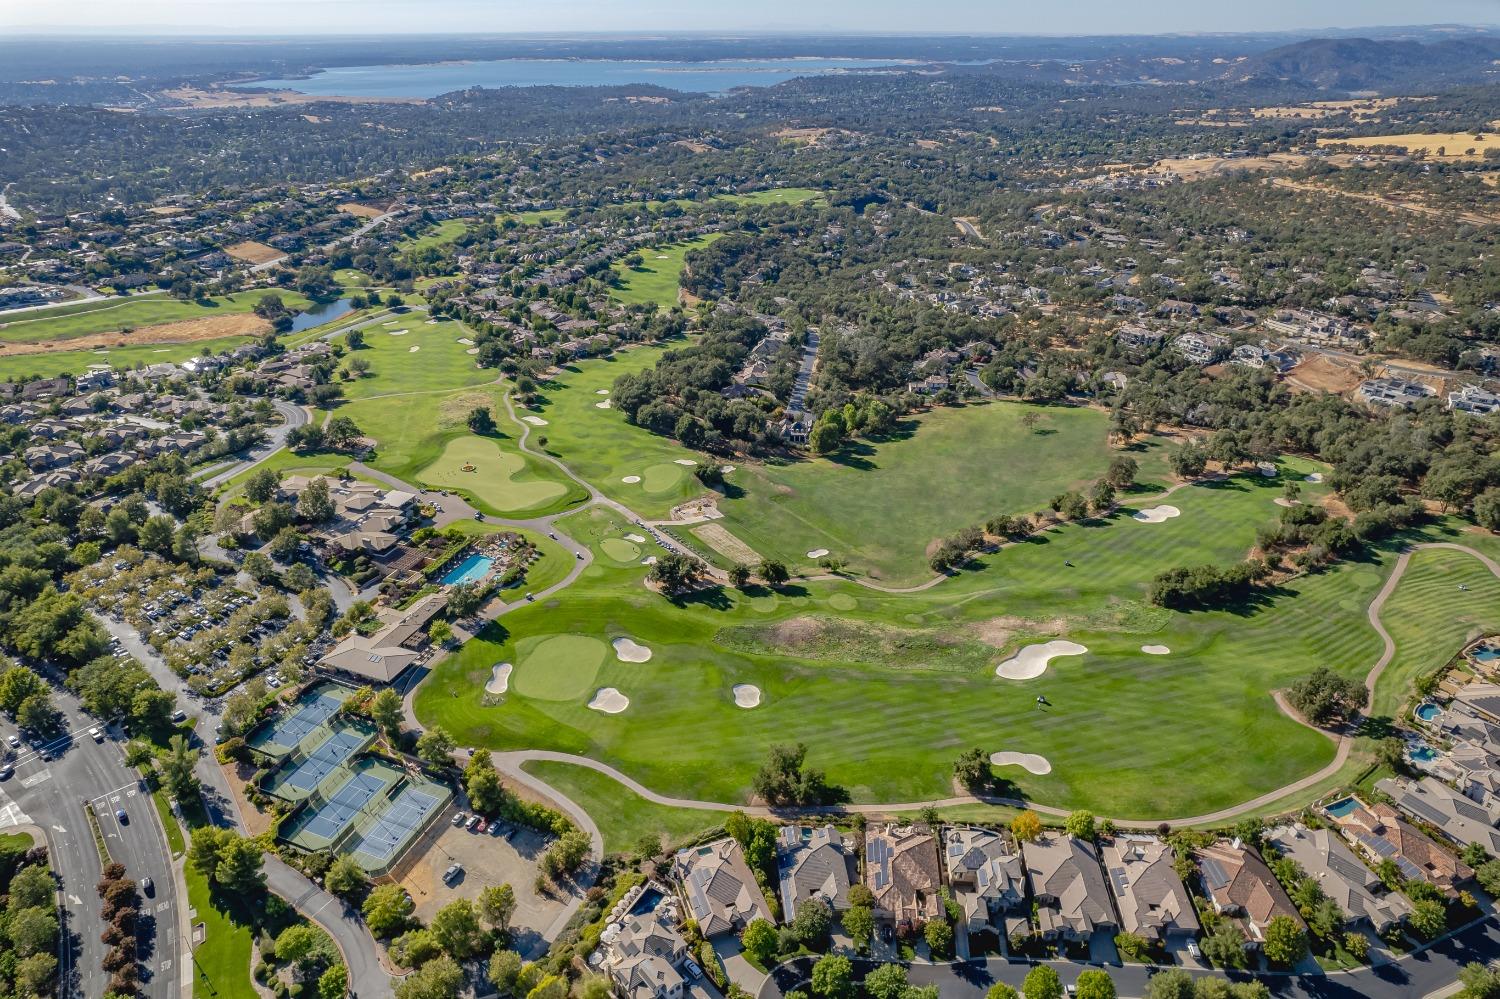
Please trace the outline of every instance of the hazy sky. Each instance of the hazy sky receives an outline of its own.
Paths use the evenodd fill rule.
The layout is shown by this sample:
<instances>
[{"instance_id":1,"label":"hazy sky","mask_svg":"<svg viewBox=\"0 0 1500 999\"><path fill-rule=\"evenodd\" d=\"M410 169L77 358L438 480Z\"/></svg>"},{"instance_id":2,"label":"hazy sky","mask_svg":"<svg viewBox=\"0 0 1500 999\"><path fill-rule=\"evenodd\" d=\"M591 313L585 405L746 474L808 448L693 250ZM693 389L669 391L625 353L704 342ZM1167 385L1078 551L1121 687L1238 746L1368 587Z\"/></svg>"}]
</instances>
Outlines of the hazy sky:
<instances>
[{"instance_id":1,"label":"hazy sky","mask_svg":"<svg viewBox=\"0 0 1500 999\"><path fill-rule=\"evenodd\" d=\"M849 30L891 32L1057 33L1062 34L1240 31L1444 23L1500 24L1500 0L1131 0L756 0L750 3L728 0L124 0L0 0L0 29L55 27L73 30L144 31L167 28L260 33L298 31L353 33L406 32L591 32L679 30Z\"/></svg>"}]
</instances>

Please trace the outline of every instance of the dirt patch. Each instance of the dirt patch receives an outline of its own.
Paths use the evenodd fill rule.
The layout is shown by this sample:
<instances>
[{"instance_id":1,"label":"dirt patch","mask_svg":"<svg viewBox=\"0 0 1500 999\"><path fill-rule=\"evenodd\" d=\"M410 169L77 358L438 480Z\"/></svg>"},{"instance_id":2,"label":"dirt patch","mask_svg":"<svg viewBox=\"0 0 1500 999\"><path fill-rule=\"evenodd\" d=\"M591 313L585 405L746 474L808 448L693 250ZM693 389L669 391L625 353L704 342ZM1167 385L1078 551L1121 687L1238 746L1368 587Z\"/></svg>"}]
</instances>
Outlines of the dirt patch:
<instances>
[{"instance_id":1,"label":"dirt patch","mask_svg":"<svg viewBox=\"0 0 1500 999\"><path fill-rule=\"evenodd\" d=\"M360 104L426 104L426 99L398 97L319 96L299 93L291 90L275 90L238 92L214 87L206 88L180 87L161 90L156 95L166 99L172 107L191 109L237 108L266 107L323 103Z\"/></svg>"},{"instance_id":2,"label":"dirt patch","mask_svg":"<svg viewBox=\"0 0 1500 999\"><path fill-rule=\"evenodd\" d=\"M1289 372L1288 381L1294 386L1308 390L1340 394L1353 390L1361 380L1361 375L1356 367L1320 354L1308 354L1303 361Z\"/></svg>"},{"instance_id":3,"label":"dirt patch","mask_svg":"<svg viewBox=\"0 0 1500 999\"><path fill-rule=\"evenodd\" d=\"M1319 502L1323 509L1331 516L1351 521L1354 519L1354 512L1334 493L1330 492L1322 497Z\"/></svg>"},{"instance_id":4,"label":"dirt patch","mask_svg":"<svg viewBox=\"0 0 1500 999\"><path fill-rule=\"evenodd\" d=\"M745 542L734 535L720 523L712 522L691 529L691 533L719 553L736 562L747 564L755 564L761 560L761 556Z\"/></svg>"},{"instance_id":5,"label":"dirt patch","mask_svg":"<svg viewBox=\"0 0 1500 999\"><path fill-rule=\"evenodd\" d=\"M352 202L337 205L340 211L366 219L374 219L384 214L384 210L371 206Z\"/></svg>"},{"instance_id":6,"label":"dirt patch","mask_svg":"<svg viewBox=\"0 0 1500 999\"><path fill-rule=\"evenodd\" d=\"M149 209L149 213L164 217L177 215L185 212L185 209L177 206L158 206Z\"/></svg>"},{"instance_id":7,"label":"dirt patch","mask_svg":"<svg viewBox=\"0 0 1500 999\"><path fill-rule=\"evenodd\" d=\"M926 150L933 150L942 148L943 143L937 140L925 139L919 139L914 142L917 147Z\"/></svg>"},{"instance_id":8,"label":"dirt patch","mask_svg":"<svg viewBox=\"0 0 1500 999\"><path fill-rule=\"evenodd\" d=\"M260 336L272 331L270 323L251 313L187 320L140 328L129 334L117 331L36 342L0 342L0 357L82 350L107 349L139 345L191 342L237 336Z\"/></svg>"},{"instance_id":9,"label":"dirt patch","mask_svg":"<svg viewBox=\"0 0 1500 999\"><path fill-rule=\"evenodd\" d=\"M535 832L500 822L502 834L476 833L452 826L446 817L433 827L441 832L428 838L420 855L405 862L397 880L412 895L418 917L426 921L440 908L457 898L476 898L483 888L509 882L515 892L516 910L511 923L522 931L543 932L562 909L565 900L538 895L534 889L539 859L546 847L546 840ZM452 887L443 883L442 874L452 862L461 864L465 872Z\"/></svg>"},{"instance_id":10,"label":"dirt patch","mask_svg":"<svg viewBox=\"0 0 1500 999\"><path fill-rule=\"evenodd\" d=\"M771 136L796 145L818 146L831 136L840 136L848 134L845 130L830 128L792 128L788 127L772 132Z\"/></svg>"},{"instance_id":11,"label":"dirt patch","mask_svg":"<svg viewBox=\"0 0 1500 999\"><path fill-rule=\"evenodd\" d=\"M768 635L770 642L780 647L793 648L815 642L824 632L824 622L819 619L810 617L797 617L772 625Z\"/></svg>"},{"instance_id":12,"label":"dirt patch","mask_svg":"<svg viewBox=\"0 0 1500 999\"><path fill-rule=\"evenodd\" d=\"M472 391L460 393L443 398L439 406L437 424L438 429L451 429L467 425L468 414L475 408L494 408L495 401L490 393Z\"/></svg>"},{"instance_id":13,"label":"dirt patch","mask_svg":"<svg viewBox=\"0 0 1500 999\"><path fill-rule=\"evenodd\" d=\"M1371 136L1319 139L1318 147L1345 146L1366 149L1385 147L1402 148L1408 153L1421 152L1431 158L1459 161L1481 161L1488 150L1500 148L1500 133L1489 131L1451 133L1410 133L1382 136Z\"/></svg>"},{"instance_id":14,"label":"dirt patch","mask_svg":"<svg viewBox=\"0 0 1500 999\"><path fill-rule=\"evenodd\" d=\"M265 244L255 241L245 241L226 247L224 252L233 258L253 264L259 264L266 263L284 256L283 252Z\"/></svg>"},{"instance_id":15,"label":"dirt patch","mask_svg":"<svg viewBox=\"0 0 1500 999\"><path fill-rule=\"evenodd\" d=\"M764 655L784 655L825 664L832 669L851 663L861 663L902 672L923 671L965 673L993 667L994 649L948 628L904 628L872 622L820 616L803 616L780 622L720 629L714 640L729 650Z\"/></svg>"},{"instance_id":16,"label":"dirt patch","mask_svg":"<svg viewBox=\"0 0 1500 999\"><path fill-rule=\"evenodd\" d=\"M702 154L710 152L712 147L702 142L684 139L682 140L676 140L673 145L685 148L696 154Z\"/></svg>"},{"instance_id":17,"label":"dirt patch","mask_svg":"<svg viewBox=\"0 0 1500 999\"><path fill-rule=\"evenodd\" d=\"M1009 616L1001 616L979 622L972 626L971 631L979 641L993 648L1004 649L1017 632L1050 635L1063 633L1067 622L1062 618L1057 618L1050 621L1040 622Z\"/></svg>"}]
</instances>

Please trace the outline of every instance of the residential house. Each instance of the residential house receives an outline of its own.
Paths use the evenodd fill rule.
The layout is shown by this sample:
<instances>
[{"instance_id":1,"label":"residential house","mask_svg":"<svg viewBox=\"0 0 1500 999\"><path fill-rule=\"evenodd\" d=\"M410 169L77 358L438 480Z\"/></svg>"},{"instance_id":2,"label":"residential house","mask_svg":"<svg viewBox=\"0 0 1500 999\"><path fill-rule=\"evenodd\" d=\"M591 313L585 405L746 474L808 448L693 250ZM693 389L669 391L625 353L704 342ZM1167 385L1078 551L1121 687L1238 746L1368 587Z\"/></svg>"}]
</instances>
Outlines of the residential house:
<instances>
[{"instance_id":1,"label":"residential house","mask_svg":"<svg viewBox=\"0 0 1500 999\"><path fill-rule=\"evenodd\" d=\"M1373 870L1358 858L1335 832L1328 828L1310 829L1299 822L1273 828L1267 835L1268 844L1297 863L1306 875L1317 883L1325 895L1335 902L1346 914L1350 926L1365 924L1379 934L1405 921L1411 910L1411 904L1403 895L1388 891Z\"/></svg>"},{"instance_id":2,"label":"residential house","mask_svg":"<svg viewBox=\"0 0 1500 999\"><path fill-rule=\"evenodd\" d=\"M1134 834L1119 834L1103 842L1101 852L1109 887L1119 914L1121 930L1142 937L1148 941L1168 944L1195 938L1200 927L1189 893L1174 869L1175 853L1160 837Z\"/></svg>"},{"instance_id":3,"label":"residential house","mask_svg":"<svg viewBox=\"0 0 1500 999\"><path fill-rule=\"evenodd\" d=\"M60 469L44 472L29 479L14 488L14 495L24 499L32 499L48 488L63 488L78 481L80 474L75 469Z\"/></svg>"},{"instance_id":4,"label":"residential house","mask_svg":"<svg viewBox=\"0 0 1500 999\"><path fill-rule=\"evenodd\" d=\"M680 969L689 956L686 942L678 932L654 913L628 917L624 922L609 925L601 936L605 949L605 967L620 993L630 999L678 999L683 995L686 983Z\"/></svg>"},{"instance_id":5,"label":"residential house","mask_svg":"<svg viewBox=\"0 0 1500 999\"><path fill-rule=\"evenodd\" d=\"M696 921L703 936L710 939L725 933L737 933L757 917L774 923L769 906L746 861L741 846L732 838L725 838L708 844L679 851L674 860L674 872L682 885L689 911Z\"/></svg>"},{"instance_id":6,"label":"residential house","mask_svg":"<svg viewBox=\"0 0 1500 999\"><path fill-rule=\"evenodd\" d=\"M1408 409L1418 401L1437 395L1436 390L1425 384L1413 380L1396 378L1372 378L1361 382L1355 391L1356 399L1372 407Z\"/></svg>"},{"instance_id":7,"label":"residential house","mask_svg":"<svg viewBox=\"0 0 1500 999\"><path fill-rule=\"evenodd\" d=\"M1035 903L1038 928L1043 938L1085 942L1097 931L1116 932L1117 924L1095 845L1085 840L1056 833L1048 833L1023 847L1026 870Z\"/></svg>"},{"instance_id":8,"label":"residential house","mask_svg":"<svg viewBox=\"0 0 1500 999\"><path fill-rule=\"evenodd\" d=\"M1500 720L1500 685L1481 681L1474 681L1459 690L1455 696L1455 702L1463 703L1492 718Z\"/></svg>"},{"instance_id":9,"label":"residential house","mask_svg":"<svg viewBox=\"0 0 1500 999\"><path fill-rule=\"evenodd\" d=\"M1019 852L1004 834L987 829L970 827L950 827L944 833L944 856L953 897L962 911L964 923L970 933L999 930L1006 939L1024 934L1029 926L1024 907L1026 891L1025 867Z\"/></svg>"},{"instance_id":10,"label":"residential house","mask_svg":"<svg viewBox=\"0 0 1500 999\"><path fill-rule=\"evenodd\" d=\"M1173 349L1191 363L1202 366L1212 363L1229 345L1229 338L1213 333L1192 331L1180 335L1172 341Z\"/></svg>"},{"instance_id":11,"label":"residential house","mask_svg":"<svg viewBox=\"0 0 1500 999\"><path fill-rule=\"evenodd\" d=\"M1448 393L1447 402L1449 410L1483 416L1490 415L1500 411L1500 395L1473 385L1465 385L1456 391Z\"/></svg>"},{"instance_id":12,"label":"residential house","mask_svg":"<svg viewBox=\"0 0 1500 999\"><path fill-rule=\"evenodd\" d=\"M1299 927L1304 926L1301 916L1259 853L1252 847L1237 839L1232 842L1221 840L1200 849L1196 853L1202 883L1216 911L1220 914L1239 918L1252 946L1262 943L1271 919L1280 916L1291 918Z\"/></svg>"},{"instance_id":13,"label":"residential house","mask_svg":"<svg viewBox=\"0 0 1500 999\"><path fill-rule=\"evenodd\" d=\"M1495 827L1493 818L1484 807L1433 777L1428 776L1415 781L1387 778L1376 783L1376 789L1390 796L1397 807L1436 828L1460 847L1478 843L1491 856L1500 856L1500 830Z\"/></svg>"},{"instance_id":14,"label":"residential house","mask_svg":"<svg viewBox=\"0 0 1500 999\"><path fill-rule=\"evenodd\" d=\"M789 923L795 918L799 904L811 898L820 898L835 911L848 908L851 858L845 847L841 834L831 825L816 827L792 825L780 828L777 839L779 892L781 900L783 919Z\"/></svg>"},{"instance_id":15,"label":"residential house","mask_svg":"<svg viewBox=\"0 0 1500 999\"><path fill-rule=\"evenodd\" d=\"M935 838L925 828L888 824L868 827L865 838L865 883L874 896L874 915L879 922L912 929L941 915L940 883L941 879Z\"/></svg>"},{"instance_id":16,"label":"residential house","mask_svg":"<svg viewBox=\"0 0 1500 999\"><path fill-rule=\"evenodd\" d=\"M1296 365L1299 358L1294 354L1288 351L1268 349L1264 344L1259 345L1245 344L1237 347L1230 353L1229 364L1260 370L1268 369L1278 372L1285 372Z\"/></svg>"},{"instance_id":17,"label":"residential house","mask_svg":"<svg viewBox=\"0 0 1500 999\"><path fill-rule=\"evenodd\" d=\"M86 455L84 449L73 441L61 441L51 444L39 445L28 448L23 452L22 457L28 467L34 472L70 466L79 461Z\"/></svg>"},{"instance_id":18,"label":"residential house","mask_svg":"<svg viewBox=\"0 0 1500 999\"><path fill-rule=\"evenodd\" d=\"M1374 865L1388 859L1396 865L1404 879L1425 881L1452 895L1456 893L1457 887L1472 878L1474 872L1451 853L1403 819L1395 807L1382 802L1369 805L1357 798L1344 799L1353 806L1324 811L1346 838Z\"/></svg>"},{"instance_id":19,"label":"residential house","mask_svg":"<svg viewBox=\"0 0 1500 999\"><path fill-rule=\"evenodd\" d=\"M1137 351L1144 351L1156 348L1165 338L1165 332L1133 324L1127 324L1118 328L1114 334L1115 340L1128 350Z\"/></svg>"},{"instance_id":20,"label":"residential house","mask_svg":"<svg viewBox=\"0 0 1500 999\"><path fill-rule=\"evenodd\" d=\"M934 395L947 389L950 385L950 376L943 374L933 374L912 382L908 382L906 389L909 393L925 395Z\"/></svg>"}]
</instances>

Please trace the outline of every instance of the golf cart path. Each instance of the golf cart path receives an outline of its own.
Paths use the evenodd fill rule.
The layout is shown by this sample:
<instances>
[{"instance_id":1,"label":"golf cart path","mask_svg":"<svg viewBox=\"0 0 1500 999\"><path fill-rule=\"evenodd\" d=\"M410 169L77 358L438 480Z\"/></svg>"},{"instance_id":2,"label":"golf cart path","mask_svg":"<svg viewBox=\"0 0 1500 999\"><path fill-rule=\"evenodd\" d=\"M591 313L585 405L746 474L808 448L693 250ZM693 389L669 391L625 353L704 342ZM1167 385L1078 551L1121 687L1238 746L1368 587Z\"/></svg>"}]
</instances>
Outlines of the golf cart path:
<instances>
[{"instance_id":1,"label":"golf cart path","mask_svg":"<svg viewBox=\"0 0 1500 999\"><path fill-rule=\"evenodd\" d=\"M659 794L610 765L588 757L545 750L518 750L491 753L499 771L537 791L566 801L564 797L544 781L524 771L523 764L533 761L561 762L586 768L607 776L652 804L683 809L722 812L742 811L755 816L790 816L800 814L858 813L873 814L914 811L930 806L941 807L975 804L1028 808L1052 816L1066 816L1070 811L1017 798L964 795L910 802L853 804L778 808L674 797ZM1283 798L1314 787L1335 776L1348 760L1354 736L1320 729L1338 744L1334 757L1325 767L1300 779L1233 806L1203 814L1168 819L1114 818L1115 824L1122 827L1153 827L1164 821L1176 826L1194 826L1220 823L1271 804ZM1449 542L1418 544L1400 553L1389 577L1368 606L1367 617L1383 644L1383 650L1364 678L1368 696L1373 699L1375 686L1396 652L1395 642L1381 621L1382 610L1408 568L1414 552L1432 549L1453 550L1475 557L1500 579L1500 563L1472 548ZM1292 719L1307 724L1294 713L1287 712ZM1286 704L1278 697L1276 702L1286 711ZM408 722L415 722L408 708Z\"/></svg>"}]
</instances>

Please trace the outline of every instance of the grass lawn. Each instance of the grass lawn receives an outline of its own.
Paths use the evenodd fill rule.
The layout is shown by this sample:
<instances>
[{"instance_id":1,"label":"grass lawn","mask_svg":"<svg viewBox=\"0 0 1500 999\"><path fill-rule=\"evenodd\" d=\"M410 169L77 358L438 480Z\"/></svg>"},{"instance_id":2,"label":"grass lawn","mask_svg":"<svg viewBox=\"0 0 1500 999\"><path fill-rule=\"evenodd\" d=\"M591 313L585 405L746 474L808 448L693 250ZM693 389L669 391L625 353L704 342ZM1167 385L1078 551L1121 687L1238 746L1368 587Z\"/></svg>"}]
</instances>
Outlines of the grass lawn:
<instances>
[{"instance_id":1,"label":"grass lawn","mask_svg":"<svg viewBox=\"0 0 1500 999\"><path fill-rule=\"evenodd\" d=\"M449 440L436 460L419 473L421 482L434 487L451 489L467 497L476 508L493 515L522 519L555 512L587 499L587 493L580 487L550 471L548 466L514 448L503 447L497 439L466 435ZM462 471L471 466L473 471Z\"/></svg>"},{"instance_id":2,"label":"grass lawn","mask_svg":"<svg viewBox=\"0 0 1500 999\"><path fill-rule=\"evenodd\" d=\"M177 363L200 355L206 347L212 354L230 349L254 339L245 335L167 344L136 344L123 347L88 350L57 351L0 357L0 378L15 379L35 376L76 375L86 370L92 365L106 365L118 369L165 362Z\"/></svg>"},{"instance_id":3,"label":"grass lawn","mask_svg":"<svg viewBox=\"0 0 1500 999\"><path fill-rule=\"evenodd\" d=\"M691 474L692 468L676 462L713 460L676 442L627 424L623 416L613 408L598 408L617 376L654 365L667 347L638 347L606 359L588 360L570 368L562 377L539 385L540 402L533 414L547 421L547 425L534 428L529 443L533 450L541 450L540 437L547 439L546 450L561 457L573 471L607 495L649 518L664 518L672 506L706 491ZM641 476L639 483L623 483L626 476ZM656 469L648 480L646 472Z\"/></svg>"},{"instance_id":4,"label":"grass lawn","mask_svg":"<svg viewBox=\"0 0 1500 999\"><path fill-rule=\"evenodd\" d=\"M397 250L405 252L417 252L430 247L438 247L452 242L468 230L468 222L462 219L449 219L438 223L425 231L419 236L402 238L396 245Z\"/></svg>"},{"instance_id":5,"label":"grass lawn","mask_svg":"<svg viewBox=\"0 0 1500 999\"><path fill-rule=\"evenodd\" d=\"M202 303L172 299L163 294L108 299L55 308L17 314L0 325L0 339L15 342L38 342L113 331L128 327L136 329L178 321L250 312L267 290L255 290L209 299ZM287 307L295 311L307 308L312 302L300 294L285 290L275 290ZM201 344L192 344L194 354Z\"/></svg>"},{"instance_id":6,"label":"grass lawn","mask_svg":"<svg viewBox=\"0 0 1500 999\"><path fill-rule=\"evenodd\" d=\"M520 534L537 549L539 556L528 569L524 581L516 587L502 593L502 598L508 602L516 602L524 592L542 590L565 578L574 561L573 555L559 543L538 532L523 528L502 527L477 521L458 521L449 526L471 536L479 536L504 532Z\"/></svg>"},{"instance_id":7,"label":"grass lawn","mask_svg":"<svg viewBox=\"0 0 1500 999\"><path fill-rule=\"evenodd\" d=\"M660 806L643 799L607 776L577 765L532 760L523 767L526 771L544 780L594 818L604 837L606 853L631 853L643 836L652 835L660 837L668 849L722 826L724 813Z\"/></svg>"},{"instance_id":8,"label":"grass lawn","mask_svg":"<svg viewBox=\"0 0 1500 999\"><path fill-rule=\"evenodd\" d=\"M447 392L461 387L491 383L500 375L497 371L479 368L460 339L473 339L471 334L461 323L445 321L430 324L425 313L411 311L385 319L363 328L364 348L346 351L342 364L346 365L356 357L370 363L371 371L359 380L342 382L345 398L351 400L411 392Z\"/></svg>"},{"instance_id":9,"label":"grass lawn","mask_svg":"<svg viewBox=\"0 0 1500 999\"><path fill-rule=\"evenodd\" d=\"M351 455L335 452L300 453L284 449L274 453L252 468L243 471L226 482L222 488L221 500L233 499L241 493L247 480L262 469L268 468L277 472L282 479L295 475L312 476L323 475L333 477L354 460Z\"/></svg>"},{"instance_id":10,"label":"grass lawn","mask_svg":"<svg viewBox=\"0 0 1500 999\"><path fill-rule=\"evenodd\" d=\"M567 209L555 208L519 212L501 213L494 218L497 225L502 225L509 220L513 220L518 224L524 226L531 226L564 218L567 213Z\"/></svg>"},{"instance_id":11,"label":"grass lawn","mask_svg":"<svg viewBox=\"0 0 1500 999\"><path fill-rule=\"evenodd\" d=\"M831 458L812 458L780 464L745 463L727 477L731 487L719 508L727 515L722 525L756 551L811 571L816 561L805 553L823 548L849 561L850 568L889 582L908 584L931 576L925 556L930 543L999 514L1016 515L1044 509L1050 497L1070 489L1084 489L1104 472L1110 460L1107 415L1095 410L998 402L961 408L940 408L904 423L892 440L875 443L856 441ZM1026 429L1020 421L1027 412L1041 417L1035 432Z\"/></svg>"},{"instance_id":12,"label":"grass lawn","mask_svg":"<svg viewBox=\"0 0 1500 999\"><path fill-rule=\"evenodd\" d=\"M615 299L625 304L654 304L661 308L670 308L677 304L679 281L687 252L707 246L722 234L713 233L693 240L661 247L645 248L639 251L644 261L638 267L628 268L620 261L611 266L618 282L611 293Z\"/></svg>"}]
</instances>

